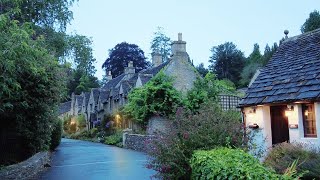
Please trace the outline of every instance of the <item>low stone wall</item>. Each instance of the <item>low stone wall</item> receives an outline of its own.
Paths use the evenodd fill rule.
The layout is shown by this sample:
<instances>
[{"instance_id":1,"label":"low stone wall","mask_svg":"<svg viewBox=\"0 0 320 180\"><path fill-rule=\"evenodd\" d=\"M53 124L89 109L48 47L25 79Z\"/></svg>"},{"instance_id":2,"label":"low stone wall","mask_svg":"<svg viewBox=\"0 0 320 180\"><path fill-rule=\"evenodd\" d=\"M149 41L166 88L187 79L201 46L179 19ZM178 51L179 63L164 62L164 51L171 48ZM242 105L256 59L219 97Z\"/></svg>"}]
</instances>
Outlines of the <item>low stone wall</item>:
<instances>
[{"instance_id":1,"label":"low stone wall","mask_svg":"<svg viewBox=\"0 0 320 180\"><path fill-rule=\"evenodd\" d=\"M30 179L34 177L42 170L43 170L45 164L48 164L50 160L50 153L48 152L40 152L26 160L17 164L11 165L1 170L0 171L0 179L26 179Z\"/></svg>"},{"instance_id":2,"label":"low stone wall","mask_svg":"<svg viewBox=\"0 0 320 180\"><path fill-rule=\"evenodd\" d=\"M123 144L124 148L132 149L137 151L146 152L146 141L150 139L151 137L152 136L137 134L132 134L124 133L123 136Z\"/></svg>"},{"instance_id":3,"label":"low stone wall","mask_svg":"<svg viewBox=\"0 0 320 180\"><path fill-rule=\"evenodd\" d=\"M160 116L153 116L148 120L147 133L147 134L151 135L154 134L163 133L167 133L170 128L172 124L172 121Z\"/></svg>"}]
</instances>

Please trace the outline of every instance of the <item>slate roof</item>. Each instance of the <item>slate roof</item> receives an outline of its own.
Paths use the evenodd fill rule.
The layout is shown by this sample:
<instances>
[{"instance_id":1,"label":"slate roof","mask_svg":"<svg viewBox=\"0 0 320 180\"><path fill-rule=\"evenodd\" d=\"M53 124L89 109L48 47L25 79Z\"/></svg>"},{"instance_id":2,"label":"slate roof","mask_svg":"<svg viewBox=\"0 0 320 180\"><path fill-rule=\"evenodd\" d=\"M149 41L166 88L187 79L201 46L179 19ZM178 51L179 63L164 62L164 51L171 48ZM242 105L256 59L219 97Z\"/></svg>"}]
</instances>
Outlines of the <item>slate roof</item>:
<instances>
[{"instance_id":1,"label":"slate roof","mask_svg":"<svg viewBox=\"0 0 320 180\"><path fill-rule=\"evenodd\" d=\"M248 89L245 96L239 104L241 106L248 106L262 104L303 101L315 101L320 100L320 29L318 29L307 33L287 39L282 43L269 62L261 71L261 72L253 83Z\"/></svg>"},{"instance_id":2,"label":"slate roof","mask_svg":"<svg viewBox=\"0 0 320 180\"><path fill-rule=\"evenodd\" d=\"M81 108L82 106L84 96L80 95L78 96L76 96L78 104L78 107Z\"/></svg>"},{"instance_id":3,"label":"slate roof","mask_svg":"<svg viewBox=\"0 0 320 180\"><path fill-rule=\"evenodd\" d=\"M85 107L87 107L89 101L89 98L90 98L90 92L86 92L84 93L84 98L85 98ZM86 108L85 109L86 109Z\"/></svg>"},{"instance_id":4,"label":"slate roof","mask_svg":"<svg viewBox=\"0 0 320 180\"><path fill-rule=\"evenodd\" d=\"M98 102L98 101L100 90L99 88L94 88L92 89L94 100L94 102Z\"/></svg>"},{"instance_id":5,"label":"slate roof","mask_svg":"<svg viewBox=\"0 0 320 180\"><path fill-rule=\"evenodd\" d=\"M67 101L69 102L62 103L60 104L59 109L59 115L63 114L70 111L71 109L71 101Z\"/></svg>"},{"instance_id":6,"label":"slate roof","mask_svg":"<svg viewBox=\"0 0 320 180\"><path fill-rule=\"evenodd\" d=\"M154 76L163 68L171 61L169 59L168 61L163 63L158 66L150 68L140 71L141 74L152 74Z\"/></svg>"},{"instance_id":7,"label":"slate roof","mask_svg":"<svg viewBox=\"0 0 320 180\"><path fill-rule=\"evenodd\" d=\"M120 75L115 78L114 78L106 83L102 88L102 89L106 90L114 88L117 84L119 84L120 81L124 78L125 74L124 73Z\"/></svg>"},{"instance_id":8,"label":"slate roof","mask_svg":"<svg viewBox=\"0 0 320 180\"><path fill-rule=\"evenodd\" d=\"M110 93L110 90L101 90L100 93L100 99L101 103L103 103L108 102L110 95L109 97Z\"/></svg>"}]
</instances>

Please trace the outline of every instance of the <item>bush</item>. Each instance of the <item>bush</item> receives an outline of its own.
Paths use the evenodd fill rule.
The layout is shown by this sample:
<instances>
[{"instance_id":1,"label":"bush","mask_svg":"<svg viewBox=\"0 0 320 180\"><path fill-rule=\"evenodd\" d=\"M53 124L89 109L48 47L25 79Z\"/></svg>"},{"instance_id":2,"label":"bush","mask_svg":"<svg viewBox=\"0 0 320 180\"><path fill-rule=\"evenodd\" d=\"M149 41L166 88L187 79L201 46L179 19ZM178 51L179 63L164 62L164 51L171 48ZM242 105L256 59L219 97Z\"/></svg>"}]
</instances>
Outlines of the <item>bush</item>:
<instances>
[{"instance_id":1,"label":"bush","mask_svg":"<svg viewBox=\"0 0 320 180\"><path fill-rule=\"evenodd\" d=\"M260 164L259 160L250 155L242 150L238 149L218 148L210 151L195 151L190 161L190 163L192 170L192 179L280 179L281 176L276 174L273 170L268 169L261 164Z\"/></svg>"},{"instance_id":2,"label":"bush","mask_svg":"<svg viewBox=\"0 0 320 180\"><path fill-rule=\"evenodd\" d=\"M244 138L243 134L245 130L241 122L240 117L235 115L237 113L231 113L222 111L219 106L213 103L209 103L201 107L196 115L186 112L182 109L178 109L177 113L172 125L169 128L168 133L163 133L149 141L145 142L148 148L147 152L151 158L148 163L147 167L159 171L156 175L157 178L166 179L176 179L180 178L185 179L189 179L191 174L191 169L189 163L191 157L194 150L209 150L220 146L242 148L246 149L249 139Z\"/></svg>"},{"instance_id":3,"label":"bush","mask_svg":"<svg viewBox=\"0 0 320 180\"><path fill-rule=\"evenodd\" d=\"M106 137L105 138L105 144L112 145L118 145L118 147L121 142L122 144L122 133L119 131L114 134Z\"/></svg>"},{"instance_id":4,"label":"bush","mask_svg":"<svg viewBox=\"0 0 320 180\"><path fill-rule=\"evenodd\" d=\"M281 143L272 148L268 154L265 160L264 164L268 166L273 168L277 173L284 173L289 165L296 160L298 161L297 169L298 173L305 173L303 177L310 179L314 178L316 179L320 179L320 155L319 150L315 149L305 149L309 145L302 143Z\"/></svg>"},{"instance_id":5,"label":"bush","mask_svg":"<svg viewBox=\"0 0 320 180\"><path fill-rule=\"evenodd\" d=\"M97 136L98 132L99 132L97 128L92 128L90 131L90 137L93 138Z\"/></svg>"},{"instance_id":6,"label":"bush","mask_svg":"<svg viewBox=\"0 0 320 180\"><path fill-rule=\"evenodd\" d=\"M86 123L85 116L82 114L78 116L77 119L77 125L80 130L84 128L86 128Z\"/></svg>"},{"instance_id":7,"label":"bush","mask_svg":"<svg viewBox=\"0 0 320 180\"><path fill-rule=\"evenodd\" d=\"M86 140L91 138L90 133L90 132L86 130L81 130L83 131L79 131L72 134L70 136L71 139L79 139Z\"/></svg>"},{"instance_id":8,"label":"bush","mask_svg":"<svg viewBox=\"0 0 320 180\"><path fill-rule=\"evenodd\" d=\"M50 149L53 150L60 144L62 135L62 121L59 119L57 119L53 124L52 130L51 137Z\"/></svg>"}]
</instances>

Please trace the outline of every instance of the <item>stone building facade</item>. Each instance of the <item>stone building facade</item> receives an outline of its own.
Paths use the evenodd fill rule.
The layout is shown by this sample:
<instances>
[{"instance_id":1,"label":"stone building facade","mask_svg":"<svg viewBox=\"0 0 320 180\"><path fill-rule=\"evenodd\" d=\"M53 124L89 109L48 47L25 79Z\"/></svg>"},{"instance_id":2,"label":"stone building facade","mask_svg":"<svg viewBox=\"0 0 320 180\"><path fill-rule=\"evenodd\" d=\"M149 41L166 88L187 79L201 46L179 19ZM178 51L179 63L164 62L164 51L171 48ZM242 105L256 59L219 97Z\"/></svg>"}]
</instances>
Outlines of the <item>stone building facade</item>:
<instances>
[{"instance_id":1,"label":"stone building facade","mask_svg":"<svg viewBox=\"0 0 320 180\"><path fill-rule=\"evenodd\" d=\"M182 34L178 33L178 40L172 43L172 56L167 62L163 62L160 54L156 52L152 53L152 67L136 73L132 62L129 62L127 67L125 68L125 72L113 79L110 71L107 76L108 81L100 88L95 88L88 92L84 92L79 95L72 94L70 105L70 111L67 113L76 116L82 114L84 115L87 121L87 125L90 130L94 125L94 121L103 119L105 115L112 114L116 114L118 110L128 102L127 98L130 91L134 88L143 86L145 84L161 70L166 74L174 78L174 87L179 91L185 93L193 87L193 83L199 75L191 63L189 56L186 50L186 42L182 40ZM127 122L122 120L123 124L122 125L123 128L132 128L132 122Z\"/></svg>"}]
</instances>

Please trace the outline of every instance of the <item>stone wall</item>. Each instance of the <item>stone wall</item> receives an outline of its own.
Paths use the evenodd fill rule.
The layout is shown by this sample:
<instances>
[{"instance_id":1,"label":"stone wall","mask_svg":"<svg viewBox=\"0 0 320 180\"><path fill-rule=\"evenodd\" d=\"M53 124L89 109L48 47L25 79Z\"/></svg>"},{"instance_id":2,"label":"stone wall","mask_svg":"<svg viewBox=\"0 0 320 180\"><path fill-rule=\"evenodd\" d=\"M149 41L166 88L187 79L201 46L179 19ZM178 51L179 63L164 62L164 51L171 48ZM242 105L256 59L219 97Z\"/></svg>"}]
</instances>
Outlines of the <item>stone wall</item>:
<instances>
[{"instance_id":1,"label":"stone wall","mask_svg":"<svg viewBox=\"0 0 320 180\"><path fill-rule=\"evenodd\" d=\"M0 179L27 179L31 179L36 176L39 172L43 170L44 166L49 163L50 159L50 153L48 152L39 152L30 158L20 163L12 165L6 167L0 171Z\"/></svg>"},{"instance_id":2,"label":"stone wall","mask_svg":"<svg viewBox=\"0 0 320 180\"><path fill-rule=\"evenodd\" d=\"M132 134L124 133L123 136L123 144L124 148L130 149L142 152L146 152L146 141L151 139L152 137L153 136L137 134Z\"/></svg>"},{"instance_id":3,"label":"stone wall","mask_svg":"<svg viewBox=\"0 0 320 180\"><path fill-rule=\"evenodd\" d=\"M147 134L151 135L153 134L157 134L158 132L165 133L167 132L171 125L171 122L173 122L169 120L160 116L154 116L150 118L148 122L147 133Z\"/></svg>"}]
</instances>

